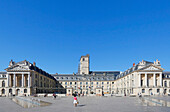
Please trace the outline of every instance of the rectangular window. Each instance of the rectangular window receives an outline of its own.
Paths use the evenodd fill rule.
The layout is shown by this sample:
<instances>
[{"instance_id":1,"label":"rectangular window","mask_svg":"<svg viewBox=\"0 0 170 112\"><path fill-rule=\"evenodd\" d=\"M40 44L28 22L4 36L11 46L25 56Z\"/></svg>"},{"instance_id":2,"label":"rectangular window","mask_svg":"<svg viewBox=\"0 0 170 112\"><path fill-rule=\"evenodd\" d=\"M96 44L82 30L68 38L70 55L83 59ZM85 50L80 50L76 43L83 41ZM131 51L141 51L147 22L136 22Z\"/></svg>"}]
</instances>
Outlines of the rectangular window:
<instances>
[{"instance_id":1,"label":"rectangular window","mask_svg":"<svg viewBox=\"0 0 170 112\"><path fill-rule=\"evenodd\" d=\"M42 87L42 81L40 84L40 87Z\"/></svg>"},{"instance_id":2,"label":"rectangular window","mask_svg":"<svg viewBox=\"0 0 170 112\"><path fill-rule=\"evenodd\" d=\"M161 92L160 91L160 89L157 89L157 93Z\"/></svg>"},{"instance_id":3,"label":"rectangular window","mask_svg":"<svg viewBox=\"0 0 170 112\"><path fill-rule=\"evenodd\" d=\"M134 78L134 75L132 73L132 78Z\"/></svg>"},{"instance_id":4,"label":"rectangular window","mask_svg":"<svg viewBox=\"0 0 170 112\"><path fill-rule=\"evenodd\" d=\"M102 82L102 86L104 83L105 82Z\"/></svg>"},{"instance_id":5,"label":"rectangular window","mask_svg":"<svg viewBox=\"0 0 170 112\"><path fill-rule=\"evenodd\" d=\"M67 82L65 82L65 85L67 85Z\"/></svg>"},{"instance_id":6,"label":"rectangular window","mask_svg":"<svg viewBox=\"0 0 170 112\"><path fill-rule=\"evenodd\" d=\"M82 82L80 82L80 85L82 85Z\"/></svg>"},{"instance_id":7,"label":"rectangular window","mask_svg":"<svg viewBox=\"0 0 170 112\"><path fill-rule=\"evenodd\" d=\"M24 89L24 93L27 93L27 89Z\"/></svg>"},{"instance_id":8,"label":"rectangular window","mask_svg":"<svg viewBox=\"0 0 170 112\"><path fill-rule=\"evenodd\" d=\"M72 82L70 82L70 85L72 85Z\"/></svg>"},{"instance_id":9,"label":"rectangular window","mask_svg":"<svg viewBox=\"0 0 170 112\"><path fill-rule=\"evenodd\" d=\"M35 86L38 86L38 81L36 79L36 83Z\"/></svg>"},{"instance_id":10,"label":"rectangular window","mask_svg":"<svg viewBox=\"0 0 170 112\"><path fill-rule=\"evenodd\" d=\"M106 83L109 84L109 82Z\"/></svg>"},{"instance_id":11,"label":"rectangular window","mask_svg":"<svg viewBox=\"0 0 170 112\"><path fill-rule=\"evenodd\" d=\"M145 89L142 89L142 93L145 93Z\"/></svg>"},{"instance_id":12,"label":"rectangular window","mask_svg":"<svg viewBox=\"0 0 170 112\"><path fill-rule=\"evenodd\" d=\"M141 86L143 86L143 80L141 80Z\"/></svg>"},{"instance_id":13,"label":"rectangular window","mask_svg":"<svg viewBox=\"0 0 170 112\"><path fill-rule=\"evenodd\" d=\"M88 85L88 82L86 82L86 85Z\"/></svg>"},{"instance_id":14,"label":"rectangular window","mask_svg":"<svg viewBox=\"0 0 170 112\"><path fill-rule=\"evenodd\" d=\"M134 80L132 80L132 86L134 86Z\"/></svg>"},{"instance_id":15,"label":"rectangular window","mask_svg":"<svg viewBox=\"0 0 170 112\"><path fill-rule=\"evenodd\" d=\"M90 83L93 85L93 82Z\"/></svg>"}]
</instances>

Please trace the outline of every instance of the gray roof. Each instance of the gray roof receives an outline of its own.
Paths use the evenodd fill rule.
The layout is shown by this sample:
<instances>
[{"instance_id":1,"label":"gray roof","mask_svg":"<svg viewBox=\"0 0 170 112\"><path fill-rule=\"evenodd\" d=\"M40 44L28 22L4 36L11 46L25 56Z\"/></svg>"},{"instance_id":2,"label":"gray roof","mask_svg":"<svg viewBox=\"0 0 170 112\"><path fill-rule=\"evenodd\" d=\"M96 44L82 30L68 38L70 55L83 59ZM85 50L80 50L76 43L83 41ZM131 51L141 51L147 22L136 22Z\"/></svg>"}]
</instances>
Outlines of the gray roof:
<instances>
[{"instance_id":1,"label":"gray roof","mask_svg":"<svg viewBox=\"0 0 170 112\"><path fill-rule=\"evenodd\" d=\"M7 68L7 69L12 67L15 66L22 64L27 64L25 65L29 66L29 70L33 70L48 77L54 80L57 80L55 78L48 73L44 71L38 67L33 65L33 64L26 60L22 61L16 63L11 60L13 64L12 66Z\"/></svg>"},{"instance_id":2,"label":"gray roof","mask_svg":"<svg viewBox=\"0 0 170 112\"><path fill-rule=\"evenodd\" d=\"M75 75L71 74L51 74L57 79L55 80L62 81L106 81L115 80L115 78L119 73L120 75L120 71L93 71L95 72L91 71L90 74L84 75L86 74L73 74Z\"/></svg>"},{"instance_id":3,"label":"gray roof","mask_svg":"<svg viewBox=\"0 0 170 112\"><path fill-rule=\"evenodd\" d=\"M137 64L123 72L124 73L119 73L121 74L117 75L116 79L118 79L124 76L129 74L134 71L139 70L138 66L141 64L139 63ZM147 66L151 64L153 64L153 62L151 62L143 60L144 63L145 61L145 66Z\"/></svg>"},{"instance_id":4,"label":"gray roof","mask_svg":"<svg viewBox=\"0 0 170 112\"><path fill-rule=\"evenodd\" d=\"M163 78L170 78L170 72L166 71L167 72L163 72Z\"/></svg>"},{"instance_id":5,"label":"gray roof","mask_svg":"<svg viewBox=\"0 0 170 112\"><path fill-rule=\"evenodd\" d=\"M0 74L7 74L7 72L0 72Z\"/></svg>"}]
</instances>

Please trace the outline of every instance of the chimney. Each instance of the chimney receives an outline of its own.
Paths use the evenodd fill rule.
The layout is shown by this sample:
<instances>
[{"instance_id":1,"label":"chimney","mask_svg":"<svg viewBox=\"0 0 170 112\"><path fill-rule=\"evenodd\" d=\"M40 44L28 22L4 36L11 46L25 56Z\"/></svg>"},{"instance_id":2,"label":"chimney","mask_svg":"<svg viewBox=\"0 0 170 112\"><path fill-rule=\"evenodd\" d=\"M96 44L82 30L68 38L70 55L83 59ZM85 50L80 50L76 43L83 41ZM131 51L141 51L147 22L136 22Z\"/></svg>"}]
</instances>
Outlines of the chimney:
<instances>
[{"instance_id":1,"label":"chimney","mask_svg":"<svg viewBox=\"0 0 170 112\"><path fill-rule=\"evenodd\" d=\"M133 66L135 66L135 63L133 63Z\"/></svg>"},{"instance_id":2,"label":"chimney","mask_svg":"<svg viewBox=\"0 0 170 112\"><path fill-rule=\"evenodd\" d=\"M75 75L74 71L73 74L74 75Z\"/></svg>"},{"instance_id":3,"label":"chimney","mask_svg":"<svg viewBox=\"0 0 170 112\"><path fill-rule=\"evenodd\" d=\"M55 74L58 75L58 73Z\"/></svg>"},{"instance_id":4,"label":"chimney","mask_svg":"<svg viewBox=\"0 0 170 112\"><path fill-rule=\"evenodd\" d=\"M87 54L85 55L88 57L91 55Z\"/></svg>"},{"instance_id":5,"label":"chimney","mask_svg":"<svg viewBox=\"0 0 170 112\"><path fill-rule=\"evenodd\" d=\"M33 66L36 66L36 64L37 63L33 62Z\"/></svg>"}]
</instances>

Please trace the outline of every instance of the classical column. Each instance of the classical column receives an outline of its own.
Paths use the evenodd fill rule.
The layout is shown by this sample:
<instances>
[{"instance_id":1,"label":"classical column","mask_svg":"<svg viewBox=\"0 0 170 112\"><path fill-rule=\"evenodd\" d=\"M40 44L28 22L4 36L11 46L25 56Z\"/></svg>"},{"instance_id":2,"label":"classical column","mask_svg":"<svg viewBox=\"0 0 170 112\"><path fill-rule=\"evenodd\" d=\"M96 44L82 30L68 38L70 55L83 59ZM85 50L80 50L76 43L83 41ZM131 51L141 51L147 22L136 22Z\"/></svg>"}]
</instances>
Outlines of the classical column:
<instances>
[{"instance_id":1,"label":"classical column","mask_svg":"<svg viewBox=\"0 0 170 112\"><path fill-rule=\"evenodd\" d=\"M141 87L141 73L139 73L139 87Z\"/></svg>"},{"instance_id":2,"label":"classical column","mask_svg":"<svg viewBox=\"0 0 170 112\"><path fill-rule=\"evenodd\" d=\"M131 89L131 75L129 75L129 86Z\"/></svg>"},{"instance_id":3,"label":"classical column","mask_svg":"<svg viewBox=\"0 0 170 112\"><path fill-rule=\"evenodd\" d=\"M16 74L14 72L13 83L13 87L16 87Z\"/></svg>"},{"instance_id":4,"label":"classical column","mask_svg":"<svg viewBox=\"0 0 170 112\"><path fill-rule=\"evenodd\" d=\"M160 85L162 88L162 73L160 73Z\"/></svg>"},{"instance_id":5,"label":"classical column","mask_svg":"<svg viewBox=\"0 0 170 112\"><path fill-rule=\"evenodd\" d=\"M154 72L153 77L153 85L155 88L156 84L156 74Z\"/></svg>"},{"instance_id":6,"label":"classical column","mask_svg":"<svg viewBox=\"0 0 170 112\"><path fill-rule=\"evenodd\" d=\"M22 87L24 87L24 74L22 72Z\"/></svg>"},{"instance_id":7,"label":"classical column","mask_svg":"<svg viewBox=\"0 0 170 112\"><path fill-rule=\"evenodd\" d=\"M36 85L34 83L35 79L35 75L33 71L31 79L31 86L32 86Z\"/></svg>"},{"instance_id":8,"label":"classical column","mask_svg":"<svg viewBox=\"0 0 170 112\"><path fill-rule=\"evenodd\" d=\"M147 73L145 73L145 85L147 88Z\"/></svg>"},{"instance_id":9,"label":"classical column","mask_svg":"<svg viewBox=\"0 0 170 112\"><path fill-rule=\"evenodd\" d=\"M9 80L10 78L8 72L7 74L7 87L9 87Z\"/></svg>"},{"instance_id":10,"label":"classical column","mask_svg":"<svg viewBox=\"0 0 170 112\"><path fill-rule=\"evenodd\" d=\"M28 74L28 87L30 87L30 71Z\"/></svg>"}]
</instances>

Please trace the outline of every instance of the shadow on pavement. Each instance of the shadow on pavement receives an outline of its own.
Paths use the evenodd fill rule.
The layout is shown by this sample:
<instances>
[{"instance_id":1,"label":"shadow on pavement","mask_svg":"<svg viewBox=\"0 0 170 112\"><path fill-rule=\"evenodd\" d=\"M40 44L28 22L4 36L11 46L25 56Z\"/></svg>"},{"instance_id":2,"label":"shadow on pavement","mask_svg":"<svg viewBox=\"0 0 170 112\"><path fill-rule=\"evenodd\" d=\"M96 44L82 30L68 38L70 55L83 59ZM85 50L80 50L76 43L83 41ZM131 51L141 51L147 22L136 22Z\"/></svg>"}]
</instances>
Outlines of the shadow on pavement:
<instances>
[{"instance_id":1,"label":"shadow on pavement","mask_svg":"<svg viewBox=\"0 0 170 112\"><path fill-rule=\"evenodd\" d=\"M87 106L84 104L79 104L81 105L76 105L79 107Z\"/></svg>"}]
</instances>

